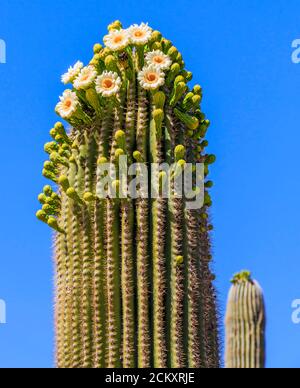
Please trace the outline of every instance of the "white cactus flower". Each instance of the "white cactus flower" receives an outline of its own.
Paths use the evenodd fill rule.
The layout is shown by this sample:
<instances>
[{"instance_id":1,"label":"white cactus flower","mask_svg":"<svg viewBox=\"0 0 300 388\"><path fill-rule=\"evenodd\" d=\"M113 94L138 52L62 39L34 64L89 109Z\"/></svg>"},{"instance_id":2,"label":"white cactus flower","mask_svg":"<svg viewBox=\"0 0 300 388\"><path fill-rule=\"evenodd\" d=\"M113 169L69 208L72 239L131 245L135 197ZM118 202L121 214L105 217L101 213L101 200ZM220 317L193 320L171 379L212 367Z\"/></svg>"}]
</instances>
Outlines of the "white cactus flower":
<instances>
[{"instance_id":1,"label":"white cactus flower","mask_svg":"<svg viewBox=\"0 0 300 388\"><path fill-rule=\"evenodd\" d=\"M146 54L145 59L147 64L150 65L154 65L156 66L162 70L167 70L171 67L172 63L172 61L170 57L159 50L155 50L157 51L152 51Z\"/></svg>"},{"instance_id":2,"label":"white cactus flower","mask_svg":"<svg viewBox=\"0 0 300 388\"><path fill-rule=\"evenodd\" d=\"M122 81L121 80L117 73L113 72L104 71L101 75L97 77L96 82L96 89L97 93L102 95L104 97L110 97L117 94L120 90Z\"/></svg>"},{"instance_id":3,"label":"white cactus flower","mask_svg":"<svg viewBox=\"0 0 300 388\"><path fill-rule=\"evenodd\" d=\"M70 90L65 90L63 94L60 98L60 102L57 104L56 108L56 112L64 119L68 119L75 113L79 106L79 100L75 92L74 92Z\"/></svg>"},{"instance_id":4,"label":"white cactus flower","mask_svg":"<svg viewBox=\"0 0 300 388\"><path fill-rule=\"evenodd\" d=\"M144 45L148 43L150 39L152 34L152 30L148 25L148 24L143 23L140 25L135 24L128 29L129 34L130 38L132 44L139 45Z\"/></svg>"},{"instance_id":5,"label":"white cactus flower","mask_svg":"<svg viewBox=\"0 0 300 388\"><path fill-rule=\"evenodd\" d=\"M97 72L94 66L89 65L89 66L83 68L80 73L77 77L74 82L74 88L78 90L82 90L81 89L85 90L91 87L97 76Z\"/></svg>"},{"instance_id":6,"label":"white cactus flower","mask_svg":"<svg viewBox=\"0 0 300 388\"><path fill-rule=\"evenodd\" d=\"M165 83L165 75L157 66L151 65L146 67L138 74L138 77L140 84L143 89L150 90L155 90L157 89Z\"/></svg>"},{"instance_id":7,"label":"white cactus flower","mask_svg":"<svg viewBox=\"0 0 300 388\"><path fill-rule=\"evenodd\" d=\"M76 62L74 66L71 66L65 74L63 74L61 78L62 82L62 83L67 84L72 83L79 74L84 65L83 64L83 63L79 61L77 62Z\"/></svg>"},{"instance_id":8,"label":"white cactus flower","mask_svg":"<svg viewBox=\"0 0 300 388\"><path fill-rule=\"evenodd\" d=\"M114 51L119 51L125 48L130 44L130 40L129 35L127 30L122 29L120 30L116 30L110 31L110 33L104 37L104 42L107 47L111 50Z\"/></svg>"}]
</instances>

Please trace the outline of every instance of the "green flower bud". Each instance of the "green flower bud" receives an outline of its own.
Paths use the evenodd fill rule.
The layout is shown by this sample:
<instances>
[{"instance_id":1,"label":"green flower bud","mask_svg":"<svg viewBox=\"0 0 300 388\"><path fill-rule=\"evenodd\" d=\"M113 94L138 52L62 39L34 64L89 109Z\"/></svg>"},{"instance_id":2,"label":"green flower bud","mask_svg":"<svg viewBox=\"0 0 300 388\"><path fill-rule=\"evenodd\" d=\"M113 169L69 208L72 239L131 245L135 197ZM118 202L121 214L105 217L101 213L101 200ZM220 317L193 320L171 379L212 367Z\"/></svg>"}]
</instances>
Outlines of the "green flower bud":
<instances>
[{"instance_id":1,"label":"green flower bud","mask_svg":"<svg viewBox=\"0 0 300 388\"><path fill-rule=\"evenodd\" d=\"M50 136L55 140L56 135L57 137L57 133L55 129L55 128L52 128L50 131Z\"/></svg>"},{"instance_id":2,"label":"green flower bud","mask_svg":"<svg viewBox=\"0 0 300 388\"><path fill-rule=\"evenodd\" d=\"M174 46L172 46L168 51L167 55L174 61L175 61L178 55L178 51L176 47Z\"/></svg>"},{"instance_id":3,"label":"green flower bud","mask_svg":"<svg viewBox=\"0 0 300 388\"><path fill-rule=\"evenodd\" d=\"M103 47L100 43L96 43L93 48L93 50L94 54L98 54L102 49Z\"/></svg>"},{"instance_id":4,"label":"green flower bud","mask_svg":"<svg viewBox=\"0 0 300 388\"><path fill-rule=\"evenodd\" d=\"M205 187L208 188L212 188L214 185L213 181L208 181L205 183Z\"/></svg>"},{"instance_id":5,"label":"green flower bud","mask_svg":"<svg viewBox=\"0 0 300 388\"><path fill-rule=\"evenodd\" d=\"M95 197L93 194L94 193L89 192L86 192L85 194L84 192L83 199L85 202L91 202L95 201L96 198Z\"/></svg>"},{"instance_id":6,"label":"green flower bud","mask_svg":"<svg viewBox=\"0 0 300 388\"><path fill-rule=\"evenodd\" d=\"M43 205L42 210L48 215L58 215L58 209L57 207L52 205L48 203Z\"/></svg>"},{"instance_id":7,"label":"green flower bud","mask_svg":"<svg viewBox=\"0 0 300 388\"><path fill-rule=\"evenodd\" d=\"M66 195L70 198L76 202L80 203L82 204L83 202L76 191L74 187L69 187L66 191Z\"/></svg>"},{"instance_id":8,"label":"green flower bud","mask_svg":"<svg viewBox=\"0 0 300 388\"><path fill-rule=\"evenodd\" d=\"M179 267L180 266L184 263L184 257L182 256L177 256L176 259L176 263Z\"/></svg>"},{"instance_id":9,"label":"green flower bud","mask_svg":"<svg viewBox=\"0 0 300 388\"><path fill-rule=\"evenodd\" d=\"M97 115L101 115L101 107L98 95L95 89L93 88L89 88L85 93L87 101L92 107L97 114Z\"/></svg>"},{"instance_id":10,"label":"green flower bud","mask_svg":"<svg viewBox=\"0 0 300 388\"><path fill-rule=\"evenodd\" d=\"M153 112L153 118L155 122L157 133L157 134L159 138L161 134L161 130L164 118L164 111L161 109L155 109Z\"/></svg>"},{"instance_id":11,"label":"green flower bud","mask_svg":"<svg viewBox=\"0 0 300 388\"><path fill-rule=\"evenodd\" d=\"M205 194L204 201L204 205L208 207L210 207L212 205L212 201L210 196L209 193L206 192Z\"/></svg>"},{"instance_id":12,"label":"green flower bud","mask_svg":"<svg viewBox=\"0 0 300 388\"><path fill-rule=\"evenodd\" d=\"M46 196L51 196L53 192L53 191L51 187L52 186L47 185L45 187L44 185L43 191Z\"/></svg>"},{"instance_id":13,"label":"green flower bud","mask_svg":"<svg viewBox=\"0 0 300 388\"><path fill-rule=\"evenodd\" d=\"M172 46L172 42L171 41L164 38L161 41L163 48L163 50L166 54Z\"/></svg>"},{"instance_id":14,"label":"green flower bud","mask_svg":"<svg viewBox=\"0 0 300 388\"><path fill-rule=\"evenodd\" d=\"M124 131L122 130L118 130L115 135L115 139L119 148L123 150L125 150L126 144L126 136Z\"/></svg>"},{"instance_id":15,"label":"green flower bud","mask_svg":"<svg viewBox=\"0 0 300 388\"><path fill-rule=\"evenodd\" d=\"M48 170L44 169L43 169L42 173L44 177L50 180L51 180L56 183L57 181L56 175L52 172Z\"/></svg>"},{"instance_id":16,"label":"green flower bud","mask_svg":"<svg viewBox=\"0 0 300 388\"><path fill-rule=\"evenodd\" d=\"M108 55L105 59L105 65L108 71L118 72L118 68L117 63L118 63L116 57L115 57L112 55Z\"/></svg>"},{"instance_id":17,"label":"green flower bud","mask_svg":"<svg viewBox=\"0 0 300 388\"><path fill-rule=\"evenodd\" d=\"M199 120L195 117L180 111L176 108L175 107L174 112L175 114L178 119L186 125L188 129L192 130L196 130L199 126Z\"/></svg>"},{"instance_id":18,"label":"green flower bud","mask_svg":"<svg viewBox=\"0 0 300 388\"><path fill-rule=\"evenodd\" d=\"M48 161L47 160L44 164L44 169L48 170L54 173L58 172L57 171L57 170L52 162Z\"/></svg>"},{"instance_id":19,"label":"green flower bud","mask_svg":"<svg viewBox=\"0 0 300 388\"><path fill-rule=\"evenodd\" d=\"M206 164L209 165L214 164L216 161L216 156L212 154L211 155L207 155L205 161Z\"/></svg>"},{"instance_id":20,"label":"green flower bud","mask_svg":"<svg viewBox=\"0 0 300 388\"><path fill-rule=\"evenodd\" d=\"M47 196L43 193L41 193L38 197L39 202L42 204L48 203L47 202Z\"/></svg>"},{"instance_id":21,"label":"green flower bud","mask_svg":"<svg viewBox=\"0 0 300 388\"><path fill-rule=\"evenodd\" d=\"M178 82L174 87L172 95L170 102L171 107L172 106L175 106L177 103L182 97L186 91L187 90L187 86L186 83L182 82Z\"/></svg>"},{"instance_id":22,"label":"green flower bud","mask_svg":"<svg viewBox=\"0 0 300 388\"><path fill-rule=\"evenodd\" d=\"M152 48L153 52L155 50L162 50L162 44L159 42L157 41L152 44Z\"/></svg>"},{"instance_id":23,"label":"green flower bud","mask_svg":"<svg viewBox=\"0 0 300 388\"><path fill-rule=\"evenodd\" d=\"M64 191L68 191L67 190L70 186L69 179L67 178L68 177L63 175L58 178L58 183L62 188Z\"/></svg>"},{"instance_id":24,"label":"green flower bud","mask_svg":"<svg viewBox=\"0 0 300 388\"><path fill-rule=\"evenodd\" d=\"M67 160L59 155L57 152L52 152L50 155L50 159L53 163L57 163L66 166L64 167L69 167L69 163L68 160Z\"/></svg>"},{"instance_id":25,"label":"green flower bud","mask_svg":"<svg viewBox=\"0 0 300 388\"><path fill-rule=\"evenodd\" d=\"M134 151L133 153L133 157L138 163L142 163L143 161L142 154L138 151Z\"/></svg>"},{"instance_id":26,"label":"green flower bud","mask_svg":"<svg viewBox=\"0 0 300 388\"><path fill-rule=\"evenodd\" d=\"M185 77L188 82L192 81L193 77L193 73L188 71L186 73L186 77Z\"/></svg>"},{"instance_id":27,"label":"green flower bud","mask_svg":"<svg viewBox=\"0 0 300 388\"><path fill-rule=\"evenodd\" d=\"M188 92L190 93L187 93L183 101L183 104L182 105L184 110L189 111L191 108L193 104L192 102L193 100L194 94L192 92Z\"/></svg>"},{"instance_id":28,"label":"green flower bud","mask_svg":"<svg viewBox=\"0 0 300 388\"><path fill-rule=\"evenodd\" d=\"M151 42L154 43L152 42L157 42L161 40L162 38L162 34L158 31L153 31L151 37Z\"/></svg>"},{"instance_id":29,"label":"green flower bud","mask_svg":"<svg viewBox=\"0 0 300 388\"><path fill-rule=\"evenodd\" d=\"M177 145L174 152L175 154L175 160L178 161L181 159L184 159L186 154L186 148L182 145Z\"/></svg>"},{"instance_id":30,"label":"green flower bud","mask_svg":"<svg viewBox=\"0 0 300 388\"><path fill-rule=\"evenodd\" d=\"M99 165L103 164L107 164L108 163L108 159L105 157L99 157L97 161L98 166Z\"/></svg>"},{"instance_id":31,"label":"green flower bud","mask_svg":"<svg viewBox=\"0 0 300 388\"><path fill-rule=\"evenodd\" d=\"M110 32L116 30L120 30L124 27L122 27L122 23L118 20L115 21L108 26L108 31Z\"/></svg>"},{"instance_id":32,"label":"green flower bud","mask_svg":"<svg viewBox=\"0 0 300 388\"><path fill-rule=\"evenodd\" d=\"M177 166L182 170L184 169L186 165L186 161L184 159L180 159L177 163Z\"/></svg>"},{"instance_id":33,"label":"green flower bud","mask_svg":"<svg viewBox=\"0 0 300 388\"><path fill-rule=\"evenodd\" d=\"M200 107L199 106L201 102L201 100L202 100L200 95L194 95L192 99L192 104L194 108Z\"/></svg>"},{"instance_id":34,"label":"green flower bud","mask_svg":"<svg viewBox=\"0 0 300 388\"><path fill-rule=\"evenodd\" d=\"M64 233L64 231L59 227L57 219L53 217L49 217L48 222L47 222L49 226L55 230L60 233Z\"/></svg>"},{"instance_id":35,"label":"green flower bud","mask_svg":"<svg viewBox=\"0 0 300 388\"><path fill-rule=\"evenodd\" d=\"M49 142L44 145L44 151L49 154L50 154L54 151L58 151L59 149L59 147L57 143L55 142Z\"/></svg>"},{"instance_id":36,"label":"green flower bud","mask_svg":"<svg viewBox=\"0 0 300 388\"><path fill-rule=\"evenodd\" d=\"M175 85L181 82L186 83L185 78L182 76L180 75L176 77L174 81L174 85Z\"/></svg>"},{"instance_id":37,"label":"green flower bud","mask_svg":"<svg viewBox=\"0 0 300 388\"><path fill-rule=\"evenodd\" d=\"M164 92L160 91L157 91L153 96L153 102L156 108L161 109L163 109L165 104L166 96Z\"/></svg>"},{"instance_id":38,"label":"green flower bud","mask_svg":"<svg viewBox=\"0 0 300 388\"><path fill-rule=\"evenodd\" d=\"M115 158L118 163L119 158L124 155L125 155L125 153L123 149L119 148L117 150L116 148L115 154Z\"/></svg>"},{"instance_id":39,"label":"green flower bud","mask_svg":"<svg viewBox=\"0 0 300 388\"><path fill-rule=\"evenodd\" d=\"M43 210L39 210L36 214L36 217L41 221L47 223L48 221L48 216Z\"/></svg>"},{"instance_id":40,"label":"green flower bud","mask_svg":"<svg viewBox=\"0 0 300 388\"><path fill-rule=\"evenodd\" d=\"M168 75L166 83L168 84L166 85L170 85L171 83L176 77L180 72L181 68L179 64L178 63L174 63L171 67L171 68Z\"/></svg>"},{"instance_id":41,"label":"green flower bud","mask_svg":"<svg viewBox=\"0 0 300 388\"><path fill-rule=\"evenodd\" d=\"M202 87L199 85L195 85L193 89L194 94L196 94L201 96L202 94Z\"/></svg>"}]
</instances>

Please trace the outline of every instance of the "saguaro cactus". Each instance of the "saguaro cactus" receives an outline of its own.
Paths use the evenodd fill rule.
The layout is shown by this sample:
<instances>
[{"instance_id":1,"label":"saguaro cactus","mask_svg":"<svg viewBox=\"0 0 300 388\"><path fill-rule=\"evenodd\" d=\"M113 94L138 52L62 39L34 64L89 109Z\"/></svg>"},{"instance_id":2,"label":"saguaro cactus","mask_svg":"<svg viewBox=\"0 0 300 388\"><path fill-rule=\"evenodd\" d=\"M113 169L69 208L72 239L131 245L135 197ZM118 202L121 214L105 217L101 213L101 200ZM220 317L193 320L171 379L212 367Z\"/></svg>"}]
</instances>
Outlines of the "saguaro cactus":
<instances>
[{"instance_id":1,"label":"saguaro cactus","mask_svg":"<svg viewBox=\"0 0 300 388\"><path fill-rule=\"evenodd\" d=\"M69 368L138 367L142 368L219 367L218 331L215 293L213 283L214 277L210 269L210 226L208 212L211 202L208 192L213 183L207 179L210 164L216 159L205 152L208 142L204 140L209 124L201 109L202 89L198 84L191 89L188 84L193 74L185 70L182 56L171 42L145 24L135 25L125 30L119 22L113 22L104 40L106 47L96 43L93 58L87 67L78 61L62 78L63 82L72 84L73 88L64 92L55 111L70 124L71 130L66 130L62 123L57 123L50 132L53 141L45 145L45 150L50 156L50 160L45 162L43 174L58 186L57 192L47 185L39 197L42 207L36 216L55 230L56 294L56 354L58 367ZM172 177L192 164L192 171L198 162L205 165L202 179L205 183L203 207L190 209L186 197L177 197L173 183L168 199L162 194L167 180L166 171L155 172L154 165L163 162L176 165ZM152 197L150 187L136 198L123 198L120 163L124 161L126 155L129 168L138 161L136 175L129 178L149 181L142 166L159 182L159 195ZM103 196L103 180L108 177L102 168L108 163L116 167L116 175L108 191L117 195ZM194 194L200 189L193 186Z\"/></svg>"},{"instance_id":2,"label":"saguaro cactus","mask_svg":"<svg viewBox=\"0 0 300 388\"><path fill-rule=\"evenodd\" d=\"M228 305L226 317L226 368L264 368L265 364L265 310L263 294L259 284L251 279L250 272L244 271L234 276L232 282L233 284L230 291L228 301Z\"/></svg>"}]
</instances>

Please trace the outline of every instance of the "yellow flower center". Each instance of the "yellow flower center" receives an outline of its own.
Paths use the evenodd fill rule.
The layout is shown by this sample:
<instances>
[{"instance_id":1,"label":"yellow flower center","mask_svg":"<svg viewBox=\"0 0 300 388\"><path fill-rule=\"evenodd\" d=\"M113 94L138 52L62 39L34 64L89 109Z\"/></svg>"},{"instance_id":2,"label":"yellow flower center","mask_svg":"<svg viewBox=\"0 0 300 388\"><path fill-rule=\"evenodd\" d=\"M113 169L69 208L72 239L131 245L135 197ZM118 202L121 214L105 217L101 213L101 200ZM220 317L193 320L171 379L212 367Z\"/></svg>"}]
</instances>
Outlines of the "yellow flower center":
<instances>
[{"instance_id":1,"label":"yellow flower center","mask_svg":"<svg viewBox=\"0 0 300 388\"><path fill-rule=\"evenodd\" d=\"M122 42L123 40L123 36L121 35L117 35L119 36L114 37L114 43L116 43L117 44Z\"/></svg>"},{"instance_id":2,"label":"yellow flower center","mask_svg":"<svg viewBox=\"0 0 300 388\"><path fill-rule=\"evenodd\" d=\"M64 104L67 109L71 107L72 105L72 100L71 99L67 99Z\"/></svg>"},{"instance_id":3,"label":"yellow flower center","mask_svg":"<svg viewBox=\"0 0 300 388\"><path fill-rule=\"evenodd\" d=\"M82 81L84 81L88 80L89 76L87 73L86 76L85 74L82 78Z\"/></svg>"},{"instance_id":4,"label":"yellow flower center","mask_svg":"<svg viewBox=\"0 0 300 388\"><path fill-rule=\"evenodd\" d=\"M153 58L153 59L155 63L162 64L164 61L162 57L161 56L157 56Z\"/></svg>"},{"instance_id":5,"label":"yellow flower center","mask_svg":"<svg viewBox=\"0 0 300 388\"><path fill-rule=\"evenodd\" d=\"M111 89L113 86L114 85L112 80L110 79L104 79L102 83L102 86L106 89Z\"/></svg>"},{"instance_id":6,"label":"yellow flower center","mask_svg":"<svg viewBox=\"0 0 300 388\"><path fill-rule=\"evenodd\" d=\"M146 78L147 82L152 83L156 82L158 78L157 74L153 72L149 73L146 76Z\"/></svg>"},{"instance_id":7,"label":"yellow flower center","mask_svg":"<svg viewBox=\"0 0 300 388\"><path fill-rule=\"evenodd\" d=\"M144 36L144 33L140 30L136 30L138 31L135 31L134 35L135 37L140 38Z\"/></svg>"}]
</instances>

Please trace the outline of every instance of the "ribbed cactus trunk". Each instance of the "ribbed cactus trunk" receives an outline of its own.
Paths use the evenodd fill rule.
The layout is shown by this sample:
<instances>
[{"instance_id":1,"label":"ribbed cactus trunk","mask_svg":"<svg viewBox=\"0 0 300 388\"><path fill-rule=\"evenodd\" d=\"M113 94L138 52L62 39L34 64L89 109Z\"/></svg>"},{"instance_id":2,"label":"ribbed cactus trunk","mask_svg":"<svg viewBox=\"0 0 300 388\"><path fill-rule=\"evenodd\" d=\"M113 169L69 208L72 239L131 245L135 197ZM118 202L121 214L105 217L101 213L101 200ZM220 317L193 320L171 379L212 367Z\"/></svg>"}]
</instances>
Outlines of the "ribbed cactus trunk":
<instances>
[{"instance_id":1,"label":"ribbed cactus trunk","mask_svg":"<svg viewBox=\"0 0 300 388\"><path fill-rule=\"evenodd\" d=\"M56 297L56 348L57 366L61 368L138 368L219 367L218 331L215 293L210 265L210 225L208 219L208 208L212 204L207 190L213 185L207 180L208 165L214 162L214 156L205 153L208 143L204 140L209 124L201 110L202 88L196 85L191 91L187 84L193 75L185 70L182 56L170 42L144 24L123 30L118 21L109 26L109 35L105 37L106 49L97 43L94 48L94 56L89 66L85 68L78 62L63 78L64 82L72 82L73 89L65 92L56 110L73 127L67 132L59 122L50 132L54 141L46 144L45 149L51 160L45 163L43 174L59 186L56 194L49 185L38 198L44 207L37 214L38 218L55 229ZM175 175L189 163L194 166L198 163L204 163L205 199L203 207L195 210L189 209L186 197L177 197L173 183L168 198L163 195L167 173L155 171L154 163L175 163ZM151 185L137 198L121 196L122 182L120 165L127 155L128 167L138 162L135 175L129 177L129 182L157 180L160 194L155 197L151 195ZM116 167L116 174L109 189L117 194L104 197L102 183L106 176L102 168L108 163Z\"/></svg>"},{"instance_id":2,"label":"ribbed cactus trunk","mask_svg":"<svg viewBox=\"0 0 300 388\"><path fill-rule=\"evenodd\" d=\"M227 311L226 316L226 368L265 368L265 328L266 322L264 300L262 291L258 283L252 280L249 272L242 272L234 277L232 286L229 294Z\"/></svg>"}]
</instances>

